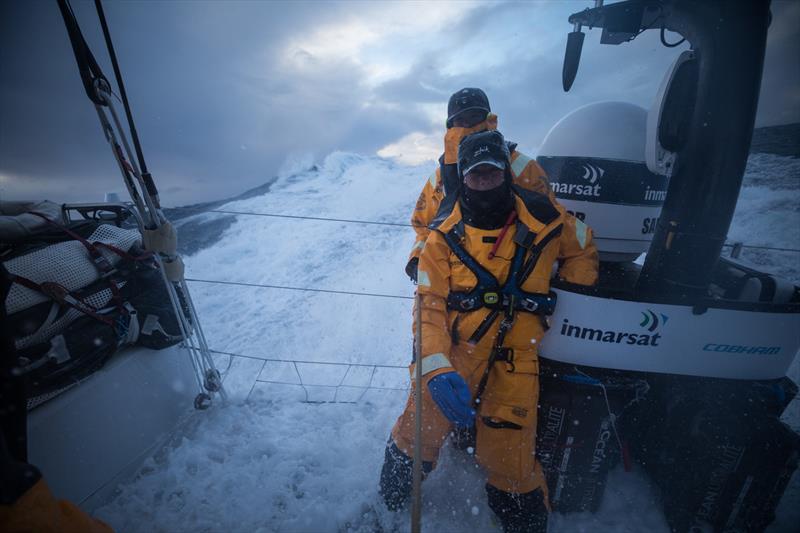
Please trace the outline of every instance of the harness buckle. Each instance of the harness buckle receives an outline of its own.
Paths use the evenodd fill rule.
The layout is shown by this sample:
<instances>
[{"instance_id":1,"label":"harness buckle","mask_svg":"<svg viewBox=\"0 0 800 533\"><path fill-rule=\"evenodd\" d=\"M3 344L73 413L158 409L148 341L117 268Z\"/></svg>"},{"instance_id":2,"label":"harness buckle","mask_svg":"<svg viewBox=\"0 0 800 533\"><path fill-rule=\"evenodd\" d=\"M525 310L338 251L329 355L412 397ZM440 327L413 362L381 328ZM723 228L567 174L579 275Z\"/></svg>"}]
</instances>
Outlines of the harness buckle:
<instances>
[{"instance_id":1,"label":"harness buckle","mask_svg":"<svg viewBox=\"0 0 800 533\"><path fill-rule=\"evenodd\" d=\"M483 300L486 305L493 305L497 304L500 300L499 294L496 292L486 292L483 296Z\"/></svg>"},{"instance_id":2,"label":"harness buckle","mask_svg":"<svg viewBox=\"0 0 800 533\"><path fill-rule=\"evenodd\" d=\"M515 366L514 362L515 358L514 350L511 348L498 348L497 361L501 361L505 362L508 366L506 373L515 373Z\"/></svg>"},{"instance_id":3,"label":"harness buckle","mask_svg":"<svg viewBox=\"0 0 800 533\"><path fill-rule=\"evenodd\" d=\"M523 309L529 312L533 312L537 311L539 307L539 303L537 301L527 298L522 298L519 304Z\"/></svg>"},{"instance_id":4,"label":"harness buckle","mask_svg":"<svg viewBox=\"0 0 800 533\"><path fill-rule=\"evenodd\" d=\"M514 321L513 309L510 313L506 313L501 322L499 327L498 334L503 336L510 330L513 325Z\"/></svg>"}]
</instances>

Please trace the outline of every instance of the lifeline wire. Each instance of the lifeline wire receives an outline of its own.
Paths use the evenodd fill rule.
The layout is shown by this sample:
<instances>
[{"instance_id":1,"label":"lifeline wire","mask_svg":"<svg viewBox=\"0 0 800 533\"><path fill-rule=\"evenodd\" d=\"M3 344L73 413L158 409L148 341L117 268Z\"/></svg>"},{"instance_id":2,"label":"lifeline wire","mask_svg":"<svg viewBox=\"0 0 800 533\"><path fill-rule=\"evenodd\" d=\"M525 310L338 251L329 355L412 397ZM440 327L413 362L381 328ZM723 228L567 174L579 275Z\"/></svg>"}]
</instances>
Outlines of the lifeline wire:
<instances>
[{"instance_id":1,"label":"lifeline wire","mask_svg":"<svg viewBox=\"0 0 800 533\"><path fill-rule=\"evenodd\" d=\"M346 219L306 216L269 213L262 213L224 210L210 210L206 212L225 214L251 216L306 220L373 225L401 227L428 227L423 225L417 225L408 223L386 222L351 219ZM742 248L800 253L800 249L787 248L756 245L749 245L743 244ZM651 242L650 240L644 239L633 239L605 237L595 234L593 238L614 241L637 242ZM732 247L738 243L725 243L722 247Z\"/></svg>"},{"instance_id":2,"label":"lifeline wire","mask_svg":"<svg viewBox=\"0 0 800 533\"><path fill-rule=\"evenodd\" d=\"M207 280L192 278L185 278L185 281L190 282L213 284L217 284L274 289L302 291L321 293L339 294L359 296L365 296L387 298L396 299L413 300L414 298L410 296L393 295L387 294L358 292L298 287L265 284L212 280Z\"/></svg>"},{"instance_id":3,"label":"lifeline wire","mask_svg":"<svg viewBox=\"0 0 800 533\"><path fill-rule=\"evenodd\" d=\"M428 227L424 225L415 225L407 223L384 222L347 219L342 219L318 217L264 213L241 212L237 211L219 210L211 210L208 212L237 215L258 216L280 218L310 220L336 222L353 223L369 225L379 225L401 227Z\"/></svg>"}]
</instances>

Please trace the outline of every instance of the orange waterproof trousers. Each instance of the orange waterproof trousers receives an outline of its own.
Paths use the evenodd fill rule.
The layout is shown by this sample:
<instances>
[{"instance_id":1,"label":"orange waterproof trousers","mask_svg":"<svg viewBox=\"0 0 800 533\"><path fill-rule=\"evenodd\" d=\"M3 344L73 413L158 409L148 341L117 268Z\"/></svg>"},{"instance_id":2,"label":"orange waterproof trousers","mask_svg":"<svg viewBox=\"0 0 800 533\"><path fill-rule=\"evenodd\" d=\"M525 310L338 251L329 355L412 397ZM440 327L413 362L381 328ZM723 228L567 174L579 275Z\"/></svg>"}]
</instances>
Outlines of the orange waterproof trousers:
<instances>
[{"instance_id":1,"label":"orange waterproof trousers","mask_svg":"<svg viewBox=\"0 0 800 533\"><path fill-rule=\"evenodd\" d=\"M485 391L478 407L477 426L476 460L488 473L488 483L504 492L525 493L541 488L547 501L547 490L541 467L535 457L535 435L539 386L538 379L538 358L532 350L528 353L515 353L513 363L498 361L493 365ZM427 380L423 378L422 435L422 460L436 463L440 449L452 427L451 423L441 412L433 400L426 385ZM453 366L469 385L473 398L488 362L488 354L477 355L474 347L465 344L453 345L449 358ZM400 450L412 458L415 445L415 382L405 409L392 430L393 440Z\"/></svg>"}]
</instances>

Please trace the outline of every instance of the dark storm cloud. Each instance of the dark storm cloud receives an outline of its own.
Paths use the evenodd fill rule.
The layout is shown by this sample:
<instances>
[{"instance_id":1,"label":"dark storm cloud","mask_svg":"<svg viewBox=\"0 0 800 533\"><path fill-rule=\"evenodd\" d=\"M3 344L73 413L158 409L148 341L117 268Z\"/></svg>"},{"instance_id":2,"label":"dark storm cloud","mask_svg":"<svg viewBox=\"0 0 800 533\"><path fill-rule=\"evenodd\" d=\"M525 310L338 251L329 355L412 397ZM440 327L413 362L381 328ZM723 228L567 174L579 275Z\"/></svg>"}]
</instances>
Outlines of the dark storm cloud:
<instances>
[{"instance_id":1,"label":"dark storm cloud","mask_svg":"<svg viewBox=\"0 0 800 533\"><path fill-rule=\"evenodd\" d=\"M361 32L393 30L372 18L385 8L403 8L403 4L304 2L108 2L104 4L147 158L168 205L229 196L266 181L277 172L287 155L309 152L320 158L337 149L370 154L414 131L440 138L443 117L430 117L431 105L443 111L449 93L463 86L485 87L500 118L500 128L529 152L536 149L549 128L566 113L593 100L624 100L648 107L665 71L680 49L662 48L655 31L620 46L599 45L600 30L588 31L579 73L573 90L565 95L561 88L561 66L569 13L585 7L583 3L506 3L483 5L456 3L445 6L453 15L442 27L394 37L379 35L358 45ZM103 192L121 189L121 182L89 101L85 96L55 1L0 2L0 7L0 198L45 197L70 201L100 199ZM795 52L800 46L800 5L775 1L758 116L758 125L800 121L800 74ZM92 3L76 0L73 5L86 37L109 77L111 73ZM375 66L402 64L405 60L407 70L376 79ZM324 27L344 27L327 42L314 33ZM428 5L420 25L433 18ZM351 49L338 41L357 40ZM327 49L343 45L338 54Z\"/></svg>"},{"instance_id":2,"label":"dark storm cloud","mask_svg":"<svg viewBox=\"0 0 800 533\"><path fill-rule=\"evenodd\" d=\"M282 78L277 63L282 44L290 34L303 27L327 22L341 15L340 6L328 5L319 10L309 9L309 4L282 4L279 10L271 3L140 2L123 4L108 3L106 11L147 160L164 191L177 192L178 203L213 198L241 191L273 176L288 152L306 149L323 155L334 149L375 149L361 141L369 136L377 143L385 143L419 124L400 116L378 128L392 113L361 112L364 95L357 66L350 64L320 64L293 79ZM0 84L0 174L14 177L15 183L0 182L0 196L51 195L61 200L101 199L104 192L121 188L109 150L102 137L93 108L84 94L56 2L2 3L2 80ZM92 5L85 2L72 2L83 31L107 76L112 76ZM359 136L359 127L369 131Z\"/></svg>"}]
</instances>

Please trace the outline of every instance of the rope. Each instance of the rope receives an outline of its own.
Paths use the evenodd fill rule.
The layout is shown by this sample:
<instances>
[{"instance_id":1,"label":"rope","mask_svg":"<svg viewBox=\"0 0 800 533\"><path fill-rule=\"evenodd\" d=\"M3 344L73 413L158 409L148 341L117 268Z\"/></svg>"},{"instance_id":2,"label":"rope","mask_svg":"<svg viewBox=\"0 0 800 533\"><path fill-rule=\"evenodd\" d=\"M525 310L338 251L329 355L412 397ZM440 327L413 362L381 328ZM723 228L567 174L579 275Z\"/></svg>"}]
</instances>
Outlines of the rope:
<instances>
[{"instance_id":1,"label":"rope","mask_svg":"<svg viewBox=\"0 0 800 533\"><path fill-rule=\"evenodd\" d=\"M590 380L591 384L600 387L602 391L610 422L621 454L625 455L625 448L619 434L616 423L617 416L611 408L605 384L600 380L591 376L577 367L572 367L576 372ZM624 413L632 405L644 399L651 386L644 380L639 380L637 384L635 397L628 402L620 409L620 413ZM629 469L626 463L626 471Z\"/></svg>"},{"instance_id":2,"label":"rope","mask_svg":"<svg viewBox=\"0 0 800 533\"><path fill-rule=\"evenodd\" d=\"M218 284L238 286L262 288L286 290L301 291L320 293L338 294L360 296L364 296L385 298L409 300L415 299L410 296L393 295L387 294L346 291L333 290L313 288L274 285L227 281L213 280L206 280L194 278L184 278L188 282L192 282L212 284Z\"/></svg>"},{"instance_id":3,"label":"rope","mask_svg":"<svg viewBox=\"0 0 800 533\"><path fill-rule=\"evenodd\" d=\"M407 223L387 222L352 219L347 219L280 214L274 213L262 213L226 210L210 210L207 212L233 215L252 216L305 220L372 225L390 226L397 227L412 228L416 227L421 228L426 226ZM751 245L743 244L742 248L787 252L800 253L800 249L768 246L764 245ZM603 237L605 236L595 234L593 238L621 242L637 242L648 243L652 241L647 239ZM722 247L733 247L739 243L725 243Z\"/></svg>"}]
</instances>

